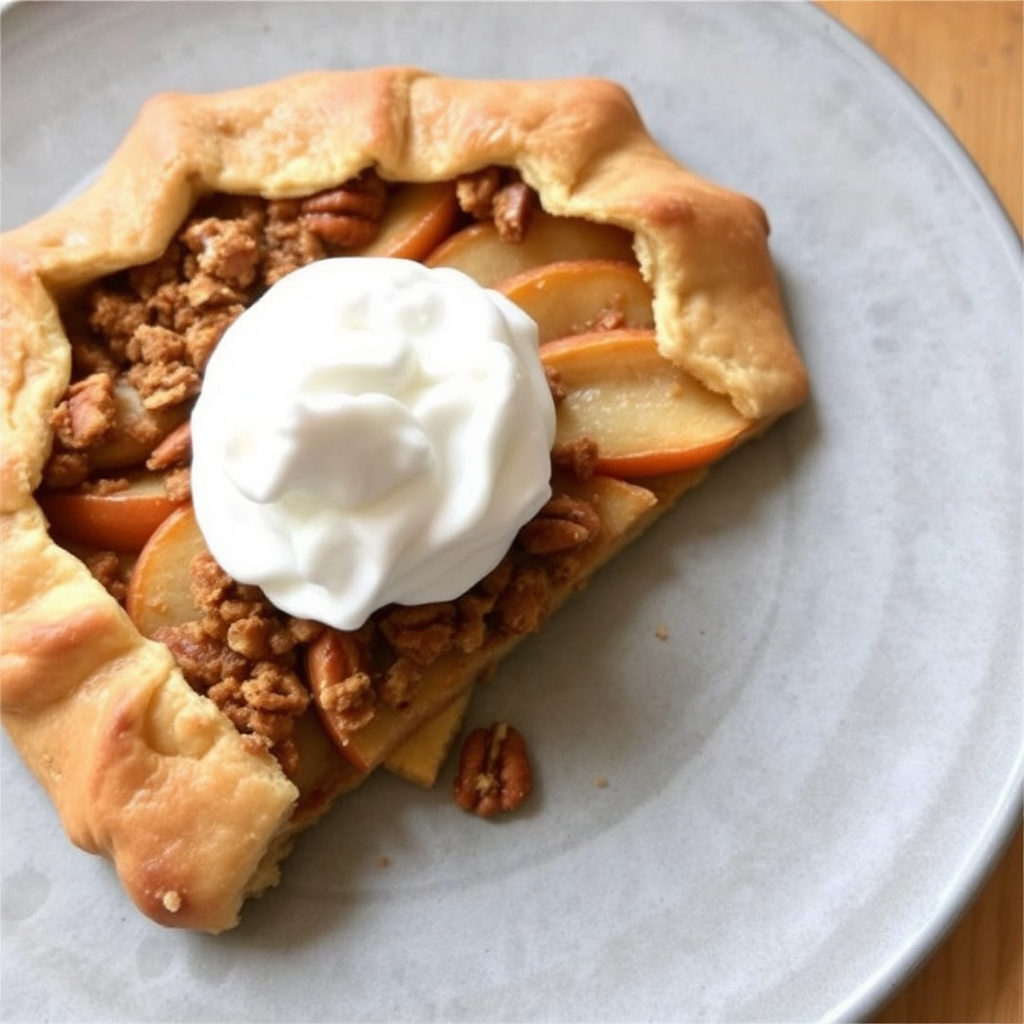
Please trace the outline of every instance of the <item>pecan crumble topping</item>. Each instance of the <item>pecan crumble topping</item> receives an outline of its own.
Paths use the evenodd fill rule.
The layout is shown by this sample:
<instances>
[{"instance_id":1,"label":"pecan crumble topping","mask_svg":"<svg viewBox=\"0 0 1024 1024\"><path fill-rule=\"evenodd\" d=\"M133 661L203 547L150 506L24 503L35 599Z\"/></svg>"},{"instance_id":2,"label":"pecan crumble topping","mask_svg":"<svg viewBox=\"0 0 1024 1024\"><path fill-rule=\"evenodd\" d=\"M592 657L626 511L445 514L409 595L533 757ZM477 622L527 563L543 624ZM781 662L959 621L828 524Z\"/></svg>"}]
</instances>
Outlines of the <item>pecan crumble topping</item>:
<instances>
[{"instance_id":1,"label":"pecan crumble topping","mask_svg":"<svg viewBox=\"0 0 1024 1024\"><path fill-rule=\"evenodd\" d=\"M188 417L210 355L228 326L273 283L310 262L368 244L377 234L388 205L389 187L372 169L343 185L301 199L267 200L252 196L214 195L200 201L164 253L156 261L103 278L63 312L72 351L73 380L52 416L54 446L43 475L46 487L106 494L128 487L123 471L142 467L160 477L167 497L176 502L190 499L191 430ZM389 606L376 613L361 630L346 634L280 613L257 588L233 581L208 554L195 557L189 571L196 619L159 629L154 637L169 646L189 684L216 703L241 732L272 752L290 775L298 771L294 725L315 698L321 712L349 732L368 724L380 706L403 709L416 697L425 669L449 653L471 654L504 637L536 631L549 609L552 591L572 571L574 555L598 538L600 519L589 502L557 492L536 517L522 529L510 552L493 571L459 599L411 607ZM522 241L537 203L536 194L512 171L491 166L455 182L458 204L467 218L491 221L504 240ZM112 552L98 552L85 559L92 573L122 603L127 589L122 559ZM593 475L597 448L585 438L568 451L553 451L553 466L583 481ZM555 403L565 394L555 373L548 376Z\"/></svg>"}]
</instances>

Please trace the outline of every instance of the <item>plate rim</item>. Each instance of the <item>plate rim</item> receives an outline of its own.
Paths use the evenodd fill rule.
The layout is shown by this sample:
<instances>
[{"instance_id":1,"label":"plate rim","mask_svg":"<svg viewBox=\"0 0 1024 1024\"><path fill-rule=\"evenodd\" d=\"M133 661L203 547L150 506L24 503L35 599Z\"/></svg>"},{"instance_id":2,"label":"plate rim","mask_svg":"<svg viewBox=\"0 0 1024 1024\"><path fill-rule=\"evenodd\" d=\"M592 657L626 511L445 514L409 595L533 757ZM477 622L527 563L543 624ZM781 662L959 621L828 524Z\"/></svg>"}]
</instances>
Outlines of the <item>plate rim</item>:
<instances>
[{"instance_id":1,"label":"plate rim","mask_svg":"<svg viewBox=\"0 0 1024 1024\"><path fill-rule=\"evenodd\" d=\"M932 954L968 910L1015 835L1024 814L1024 738L1013 767L1001 793L995 794L987 827L973 845L971 860L953 880L954 892L944 892L931 921L901 945L901 951L830 1013L828 1019L864 1019L895 993ZM863 63L871 64L874 77L902 96L904 109L928 125L931 136L941 138L951 157L960 163L964 179L970 181L972 193L982 201L994 231L1002 238L1011 259L1024 253L1024 242L1010 215L971 153L914 85L895 67L830 12L810 3L796 5L795 15L817 20L833 41ZM14 8L28 6L27 0L0 0L0 17Z\"/></svg>"},{"instance_id":2,"label":"plate rim","mask_svg":"<svg viewBox=\"0 0 1024 1024\"><path fill-rule=\"evenodd\" d=\"M952 880L954 891L945 893L928 925L909 938L897 955L832 1010L828 1021L864 1020L872 1018L928 961L970 909L1011 844L1024 819L1024 739L1022 735L1015 764L993 806L987 832L978 838L970 865ZM911 80L830 11L812 3L801 5L803 12L809 12L847 53L873 66L873 74L895 92L900 93L906 109L917 114L933 136L939 136L947 146L951 144L955 155L993 221L993 228L1002 235L1009 253L1015 253L1024 266L1024 238L973 154Z\"/></svg>"}]
</instances>

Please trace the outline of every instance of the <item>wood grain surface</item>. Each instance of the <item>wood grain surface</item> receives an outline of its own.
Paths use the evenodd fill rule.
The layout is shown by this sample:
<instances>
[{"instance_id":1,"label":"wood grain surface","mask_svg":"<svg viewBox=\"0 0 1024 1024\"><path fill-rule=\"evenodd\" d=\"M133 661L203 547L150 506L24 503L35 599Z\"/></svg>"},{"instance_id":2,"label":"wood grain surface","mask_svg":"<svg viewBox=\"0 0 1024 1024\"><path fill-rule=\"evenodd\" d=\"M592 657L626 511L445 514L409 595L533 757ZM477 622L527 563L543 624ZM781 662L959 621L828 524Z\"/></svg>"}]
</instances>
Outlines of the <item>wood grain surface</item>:
<instances>
[{"instance_id":1,"label":"wood grain surface","mask_svg":"<svg viewBox=\"0 0 1024 1024\"><path fill-rule=\"evenodd\" d=\"M919 0L860 2L824 0L818 5L845 24L902 73L946 123L976 161L1021 234L1024 202L1024 115L1022 111L1022 35L1024 31L1024 4L1018 0L954 0L936 3ZM1024 842L1020 829L970 908L938 949L876 1016L877 1024L953 1024L1020 1024L1024 1019L1024 893L1022 889Z\"/></svg>"}]
</instances>

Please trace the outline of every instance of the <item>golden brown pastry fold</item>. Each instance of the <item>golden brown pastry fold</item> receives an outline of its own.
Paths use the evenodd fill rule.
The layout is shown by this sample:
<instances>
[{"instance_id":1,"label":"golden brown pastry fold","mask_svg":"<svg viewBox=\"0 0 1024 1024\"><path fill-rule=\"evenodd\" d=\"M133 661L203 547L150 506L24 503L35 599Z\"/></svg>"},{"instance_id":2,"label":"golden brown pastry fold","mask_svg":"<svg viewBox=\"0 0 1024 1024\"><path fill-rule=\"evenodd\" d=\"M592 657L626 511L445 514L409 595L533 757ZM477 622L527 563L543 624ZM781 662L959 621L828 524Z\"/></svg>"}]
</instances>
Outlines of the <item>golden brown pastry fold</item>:
<instances>
[{"instance_id":1,"label":"golden brown pastry fold","mask_svg":"<svg viewBox=\"0 0 1024 1024\"><path fill-rule=\"evenodd\" d=\"M112 859L129 894L143 911L162 923L218 931L234 925L244 896L275 878L274 862L298 792L268 753L239 734L214 706L189 688L165 647L144 639L80 561L53 544L33 495L52 444L49 416L70 379L70 349L61 324L58 304L101 276L160 256L199 197L214 192L259 194L269 198L303 196L340 183L373 165L384 179L411 182L446 180L493 164L516 167L549 213L615 224L633 232L641 269L654 288L656 325L662 351L714 390L728 394L742 414L766 424L804 401L807 376L787 327L768 247L767 217L754 201L706 182L679 165L649 137L627 92L607 81L497 82L455 80L398 67L347 73L315 73L212 96L164 95L150 101L96 183L71 203L2 237L2 335L0 354L0 558L3 562L0 661L3 722L24 760L52 797L72 842Z\"/></svg>"}]
</instances>

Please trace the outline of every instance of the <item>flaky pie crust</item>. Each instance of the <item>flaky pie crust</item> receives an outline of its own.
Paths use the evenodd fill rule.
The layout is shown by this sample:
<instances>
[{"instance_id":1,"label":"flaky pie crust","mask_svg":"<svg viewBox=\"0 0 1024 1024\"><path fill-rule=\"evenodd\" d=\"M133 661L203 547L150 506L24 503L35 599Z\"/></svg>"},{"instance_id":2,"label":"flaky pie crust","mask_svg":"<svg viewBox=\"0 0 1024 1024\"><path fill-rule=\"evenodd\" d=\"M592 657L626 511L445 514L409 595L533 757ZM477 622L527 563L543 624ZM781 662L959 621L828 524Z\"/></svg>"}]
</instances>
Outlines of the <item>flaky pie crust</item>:
<instances>
[{"instance_id":1,"label":"flaky pie crust","mask_svg":"<svg viewBox=\"0 0 1024 1024\"><path fill-rule=\"evenodd\" d=\"M755 201L706 182L676 163L649 136L627 92L599 79L509 82L455 80L404 67L363 71L314 73L215 95L163 95L150 100L97 182L76 200L1 238L2 356L0 360L0 569L2 573L0 676L4 724L25 762L48 790L70 838L82 848L111 857L127 891L142 911L164 924L216 931L233 926L253 878L274 880L265 858L287 828L297 791L270 755L241 736L213 704L190 689L165 646L144 639L80 561L54 544L33 496L51 447L49 417L70 379L70 351L57 307L84 286L110 273L158 258L199 198L214 191L298 198L337 185L373 165L384 179L408 182L447 180L494 164L516 168L549 213L611 223L633 232L641 269L654 289L656 326L662 351L714 390L728 394L742 414L765 424L800 404L807 395L807 376L788 329L767 244L768 220Z\"/></svg>"}]
</instances>

